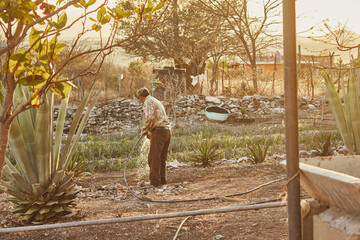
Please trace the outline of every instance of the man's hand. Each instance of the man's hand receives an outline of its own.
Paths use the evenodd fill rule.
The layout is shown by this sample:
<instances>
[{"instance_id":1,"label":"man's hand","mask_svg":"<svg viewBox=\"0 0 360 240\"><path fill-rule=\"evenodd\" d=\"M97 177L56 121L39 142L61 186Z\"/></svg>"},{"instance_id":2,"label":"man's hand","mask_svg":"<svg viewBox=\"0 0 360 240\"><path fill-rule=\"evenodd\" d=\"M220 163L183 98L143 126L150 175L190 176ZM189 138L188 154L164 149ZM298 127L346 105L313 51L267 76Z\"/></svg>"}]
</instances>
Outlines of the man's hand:
<instances>
[{"instance_id":1,"label":"man's hand","mask_svg":"<svg viewBox=\"0 0 360 240\"><path fill-rule=\"evenodd\" d=\"M151 133L149 133L148 135L147 133L147 137L150 141L151 137Z\"/></svg>"}]
</instances>

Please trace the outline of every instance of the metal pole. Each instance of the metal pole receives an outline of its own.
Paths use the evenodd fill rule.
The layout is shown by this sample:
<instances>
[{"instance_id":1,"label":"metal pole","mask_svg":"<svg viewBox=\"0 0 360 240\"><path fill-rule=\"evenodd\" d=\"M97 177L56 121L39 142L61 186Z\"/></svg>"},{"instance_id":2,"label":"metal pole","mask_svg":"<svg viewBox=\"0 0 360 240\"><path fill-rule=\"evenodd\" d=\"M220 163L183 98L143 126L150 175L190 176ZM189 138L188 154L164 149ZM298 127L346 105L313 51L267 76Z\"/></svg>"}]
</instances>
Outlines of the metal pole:
<instances>
[{"instance_id":1,"label":"metal pole","mask_svg":"<svg viewBox=\"0 0 360 240\"><path fill-rule=\"evenodd\" d=\"M267 203L251 205L243 205L230 207L209 209L180 212L148 215L129 217L108 219L77 222L62 223L42 225L10 228L0 228L0 233L10 233L27 231L42 230L61 228L76 227L94 225L121 223L138 221L149 220L178 217L211 214L239 211L254 210L268 208L282 207L287 205L287 202L276 202L272 203Z\"/></svg>"},{"instance_id":2,"label":"metal pole","mask_svg":"<svg viewBox=\"0 0 360 240\"><path fill-rule=\"evenodd\" d=\"M295 240L301 240L301 226L300 203L300 188L299 165L299 154L298 129L297 91L298 89L297 82L296 49L296 23L295 0L283 0L283 31L284 53L284 74L285 96L285 115L286 137L286 150L287 172L288 183L287 185L288 207L288 239Z\"/></svg>"}]
</instances>

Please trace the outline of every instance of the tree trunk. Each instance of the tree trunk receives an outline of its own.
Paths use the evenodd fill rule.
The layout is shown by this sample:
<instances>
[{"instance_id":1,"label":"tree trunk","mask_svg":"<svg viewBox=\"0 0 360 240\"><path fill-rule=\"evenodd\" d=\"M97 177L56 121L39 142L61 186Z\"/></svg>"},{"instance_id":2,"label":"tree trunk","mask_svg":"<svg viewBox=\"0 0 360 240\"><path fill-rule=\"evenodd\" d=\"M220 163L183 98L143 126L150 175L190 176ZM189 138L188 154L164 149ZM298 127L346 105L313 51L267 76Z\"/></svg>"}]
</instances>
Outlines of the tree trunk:
<instances>
[{"instance_id":1,"label":"tree trunk","mask_svg":"<svg viewBox=\"0 0 360 240\"><path fill-rule=\"evenodd\" d=\"M252 66L252 76L253 86L255 91L258 92L257 76L257 72L256 63L255 66Z\"/></svg>"},{"instance_id":2,"label":"tree trunk","mask_svg":"<svg viewBox=\"0 0 360 240\"><path fill-rule=\"evenodd\" d=\"M11 73L7 73L6 76L6 80L5 97L2 106L2 110L0 118L0 180L2 177L2 172L4 165L7 147L8 147L9 136L10 128L12 120L11 116L12 114L13 101L15 88L15 84L14 75Z\"/></svg>"},{"instance_id":3,"label":"tree trunk","mask_svg":"<svg viewBox=\"0 0 360 240\"><path fill-rule=\"evenodd\" d=\"M10 128L11 122L7 121L3 122L0 122L0 180L2 177L2 170L4 166L5 158L8 145Z\"/></svg>"},{"instance_id":4,"label":"tree trunk","mask_svg":"<svg viewBox=\"0 0 360 240\"><path fill-rule=\"evenodd\" d=\"M218 67L218 60L215 60L214 58L214 64L212 70L212 75L210 85L210 95L214 95L215 93L218 89L217 83Z\"/></svg>"}]
</instances>

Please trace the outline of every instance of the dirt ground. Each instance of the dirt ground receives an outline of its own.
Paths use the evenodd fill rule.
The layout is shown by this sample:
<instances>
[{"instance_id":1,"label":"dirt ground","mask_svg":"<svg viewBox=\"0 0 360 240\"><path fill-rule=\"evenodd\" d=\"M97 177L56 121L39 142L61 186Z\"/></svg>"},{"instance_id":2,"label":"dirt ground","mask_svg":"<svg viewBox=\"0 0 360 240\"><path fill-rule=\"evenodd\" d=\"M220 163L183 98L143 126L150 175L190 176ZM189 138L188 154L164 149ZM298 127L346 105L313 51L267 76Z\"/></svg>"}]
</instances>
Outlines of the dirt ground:
<instances>
[{"instance_id":1,"label":"dirt ground","mask_svg":"<svg viewBox=\"0 0 360 240\"><path fill-rule=\"evenodd\" d=\"M285 181L283 180L270 184L250 193L225 199L220 197L245 192L258 186L286 176L285 171L278 161L271 160L255 166L245 162L234 164L219 164L206 168L191 166L186 166L168 169L168 184L160 189L155 189L142 184L146 179L148 174L134 170L127 172L127 180L135 193L156 200L178 200L183 199L216 198L215 200L173 203L154 203L139 200L130 194L125 186L122 173L118 172L99 173L83 177L76 180L77 184L82 187L78 204L71 215L51 223L59 223L118 218L145 215L227 207L272 200L283 196L284 192L283 188ZM271 208L205 215L192 216L186 220L180 229L176 239L287 239L287 207ZM185 217L159 219L133 222L53 229L1 234L0 239L78 239L173 239L179 226ZM11 207L2 194L0 209L1 227L12 227L19 226L18 220L8 211Z\"/></svg>"},{"instance_id":2,"label":"dirt ground","mask_svg":"<svg viewBox=\"0 0 360 240\"><path fill-rule=\"evenodd\" d=\"M143 201L133 196L125 186L122 172L112 172L96 173L77 178L76 182L82 189L78 196L78 204L73 208L73 213L48 224L89 221L158 214L228 207L263 202L281 201L285 194L284 190L285 180L281 180L265 186L246 194L240 194L277 179L283 179L287 176L285 170L278 160L272 159L256 165L247 162L214 164L207 168L191 166L168 167L167 175L168 184L159 189L155 189L144 184L148 177L147 169L128 170L126 174L128 183L137 195L154 200L182 200L206 198L215 198L214 200L165 203L158 203ZM173 239L179 229L176 239L207 239L220 240L218 239L280 240L288 238L287 215L287 206L281 207L192 216L184 221L186 217L165 218L163 219L73 227L0 234L0 239L12 240L65 239L87 240L98 239L104 240L121 239L141 239L152 240ZM5 197L5 193L0 193L0 227L17 227L22 226L18 219L10 211L12 207ZM281 118L276 118L265 124L281 123ZM302 189L302 198L309 198ZM301 121L314 121L303 117ZM239 195L226 198L222 197L235 194ZM182 228L178 229L183 221ZM225 127L235 127L230 125Z\"/></svg>"}]
</instances>

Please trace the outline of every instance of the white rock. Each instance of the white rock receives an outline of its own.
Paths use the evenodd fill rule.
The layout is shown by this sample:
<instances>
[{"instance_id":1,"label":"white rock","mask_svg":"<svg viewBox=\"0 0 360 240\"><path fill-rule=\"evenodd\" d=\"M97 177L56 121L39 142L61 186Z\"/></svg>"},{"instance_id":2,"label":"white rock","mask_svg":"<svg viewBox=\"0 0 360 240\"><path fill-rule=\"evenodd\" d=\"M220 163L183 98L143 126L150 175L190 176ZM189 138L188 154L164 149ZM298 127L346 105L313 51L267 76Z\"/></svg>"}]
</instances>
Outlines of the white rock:
<instances>
[{"instance_id":1,"label":"white rock","mask_svg":"<svg viewBox=\"0 0 360 240\"><path fill-rule=\"evenodd\" d=\"M220 104L221 102L219 98L218 97L206 96L205 101L208 102L216 104Z\"/></svg>"},{"instance_id":2,"label":"white rock","mask_svg":"<svg viewBox=\"0 0 360 240\"><path fill-rule=\"evenodd\" d=\"M316 109L315 105L311 104L308 104L308 108L311 110L315 110Z\"/></svg>"},{"instance_id":3,"label":"white rock","mask_svg":"<svg viewBox=\"0 0 360 240\"><path fill-rule=\"evenodd\" d=\"M245 96L241 99L244 100L252 100L253 97L251 96Z\"/></svg>"},{"instance_id":4,"label":"white rock","mask_svg":"<svg viewBox=\"0 0 360 240\"><path fill-rule=\"evenodd\" d=\"M274 108L272 109L273 113L284 113L285 111L285 109L284 108L276 107L278 108Z\"/></svg>"}]
</instances>

